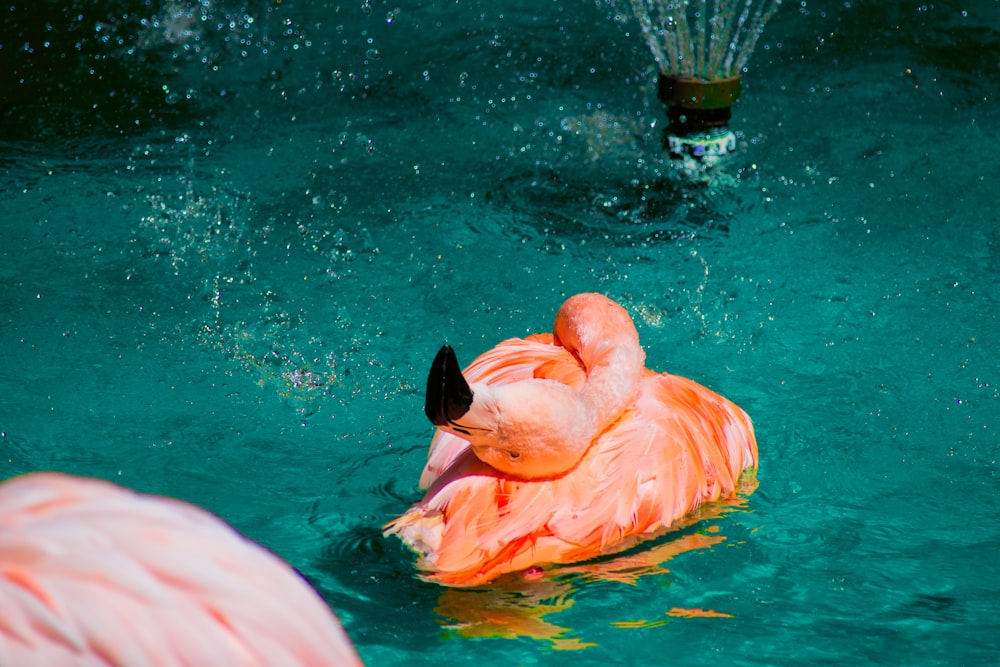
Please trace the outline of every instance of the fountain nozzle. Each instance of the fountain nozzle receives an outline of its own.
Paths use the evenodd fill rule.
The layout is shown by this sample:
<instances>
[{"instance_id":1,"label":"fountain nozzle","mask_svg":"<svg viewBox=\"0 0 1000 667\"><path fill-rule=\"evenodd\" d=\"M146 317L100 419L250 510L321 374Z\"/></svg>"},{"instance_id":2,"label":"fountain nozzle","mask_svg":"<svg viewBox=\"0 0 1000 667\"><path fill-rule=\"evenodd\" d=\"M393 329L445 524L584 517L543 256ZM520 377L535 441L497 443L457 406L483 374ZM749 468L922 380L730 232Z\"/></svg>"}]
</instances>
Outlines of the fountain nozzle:
<instances>
[{"instance_id":1,"label":"fountain nozzle","mask_svg":"<svg viewBox=\"0 0 1000 667\"><path fill-rule=\"evenodd\" d=\"M727 128L731 115L731 105L741 94L741 77L737 76L714 80L695 78L682 78L660 73L658 85L658 98L667 105L669 124L664 133L664 147L668 149L672 157L682 159L688 156L701 160L717 161L722 155L735 151L735 135Z\"/></svg>"}]
</instances>

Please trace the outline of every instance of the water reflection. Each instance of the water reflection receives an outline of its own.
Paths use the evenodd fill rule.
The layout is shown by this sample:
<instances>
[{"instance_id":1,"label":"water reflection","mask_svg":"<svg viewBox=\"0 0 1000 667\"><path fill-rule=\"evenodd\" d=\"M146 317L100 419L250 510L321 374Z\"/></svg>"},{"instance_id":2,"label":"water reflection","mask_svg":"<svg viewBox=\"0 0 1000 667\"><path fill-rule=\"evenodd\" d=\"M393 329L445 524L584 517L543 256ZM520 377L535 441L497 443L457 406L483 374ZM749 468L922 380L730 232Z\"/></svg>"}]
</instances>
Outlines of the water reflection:
<instances>
[{"instance_id":1,"label":"water reflection","mask_svg":"<svg viewBox=\"0 0 1000 667\"><path fill-rule=\"evenodd\" d=\"M572 635L574 630L554 622L546 617L571 609L575 596L583 587L600 582L634 585L643 577L668 575L671 571L664 565L677 556L702 549L710 549L726 542L727 537L720 533L721 527L716 521L733 511L746 511L749 497L757 487L756 476L749 471L742 477L737 496L704 506L670 531L644 541L623 553L578 564L549 566L503 576L486 586L471 589L449 588L441 593L435 610L447 630L459 636L469 638L529 638L550 643L556 650L579 650L597 645ZM731 617L724 610L671 607L664 611L664 616L678 618ZM666 619L637 619L629 618L611 622L613 627L625 629L652 627L665 623Z\"/></svg>"}]
</instances>

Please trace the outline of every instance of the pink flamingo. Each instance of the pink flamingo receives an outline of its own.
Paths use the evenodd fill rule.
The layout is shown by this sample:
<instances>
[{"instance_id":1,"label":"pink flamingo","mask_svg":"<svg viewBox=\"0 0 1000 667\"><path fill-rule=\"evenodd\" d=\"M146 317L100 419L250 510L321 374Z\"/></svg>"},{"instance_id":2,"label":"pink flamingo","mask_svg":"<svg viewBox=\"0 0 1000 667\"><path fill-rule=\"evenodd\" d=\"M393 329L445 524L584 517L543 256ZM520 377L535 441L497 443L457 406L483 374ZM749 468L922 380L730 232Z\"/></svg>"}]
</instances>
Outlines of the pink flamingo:
<instances>
[{"instance_id":1,"label":"pink flamingo","mask_svg":"<svg viewBox=\"0 0 1000 667\"><path fill-rule=\"evenodd\" d=\"M506 340L480 356L462 374L451 347L441 348L429 374L425 411L438 428L419 484L428 491L423 499L385 527L386 534L396 534L419 555L418 565L426 579L453 586L478 586L504 573L525 570L541 564L576 562L629 547L645 536L666 529L700 505L733 494L742 471L757 466L757 447L750 418L733 403L689 379L644 369L645 356L632 320L622 307L600 294L587 293L568 298L556 315L552 333Z\"/></svg>"},{"instance_id":2,"label":"pink flamingo","mask_svg":"<svg viewBox=\"0 0 1000 667\"><path fill-rule=\"evenodd\" d=\"M174 499L143 495L104 481L54 473L31 473L0 483L0 664L15 667L93 666L98 667L210 665L232 667L358 666L362 664L340 623L315 591L288 565L205 510Z\"/></svg>"}]
</instances>

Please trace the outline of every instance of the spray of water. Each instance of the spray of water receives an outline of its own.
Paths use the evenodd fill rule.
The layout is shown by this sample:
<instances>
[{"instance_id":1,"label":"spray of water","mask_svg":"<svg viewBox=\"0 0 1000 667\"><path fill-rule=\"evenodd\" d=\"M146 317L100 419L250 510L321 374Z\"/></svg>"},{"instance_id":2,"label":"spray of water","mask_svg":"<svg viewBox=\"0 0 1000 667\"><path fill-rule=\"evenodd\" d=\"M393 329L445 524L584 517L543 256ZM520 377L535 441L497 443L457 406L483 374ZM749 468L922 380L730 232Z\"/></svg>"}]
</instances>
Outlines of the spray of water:
<instances>
[{"instance_id":1,"label":"spray of water","mask_svg":"<svg viewBox=\"0 0 1000 667\"><path fill-rule=\"evenodd\" d=\"M781 0L661 0L615 0L615 4L635 17L663 75L684 79L718 80L741 75L766 24L781 4Z\"/></svg>"}]
</instances>

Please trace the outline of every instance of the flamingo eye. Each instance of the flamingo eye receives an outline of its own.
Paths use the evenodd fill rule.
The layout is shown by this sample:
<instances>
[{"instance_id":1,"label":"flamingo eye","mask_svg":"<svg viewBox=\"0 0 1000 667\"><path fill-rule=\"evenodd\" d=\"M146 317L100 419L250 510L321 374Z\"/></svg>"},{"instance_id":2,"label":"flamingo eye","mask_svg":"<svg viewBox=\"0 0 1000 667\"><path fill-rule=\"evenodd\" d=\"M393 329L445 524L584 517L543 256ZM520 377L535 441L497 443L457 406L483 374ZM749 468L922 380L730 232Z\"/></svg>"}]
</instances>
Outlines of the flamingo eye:
<instances>
[{"instance_id":1,"label":"flamingo eye","mask_svg":"<svg viewBox=\"0 0 1000 667\"><path fill-rule=\"evenodd\" d=\"M506 450L506 453L510 459L515 460L520 458L521 454L518 452L510 450Z\"/></svg>"}]
</instances>

